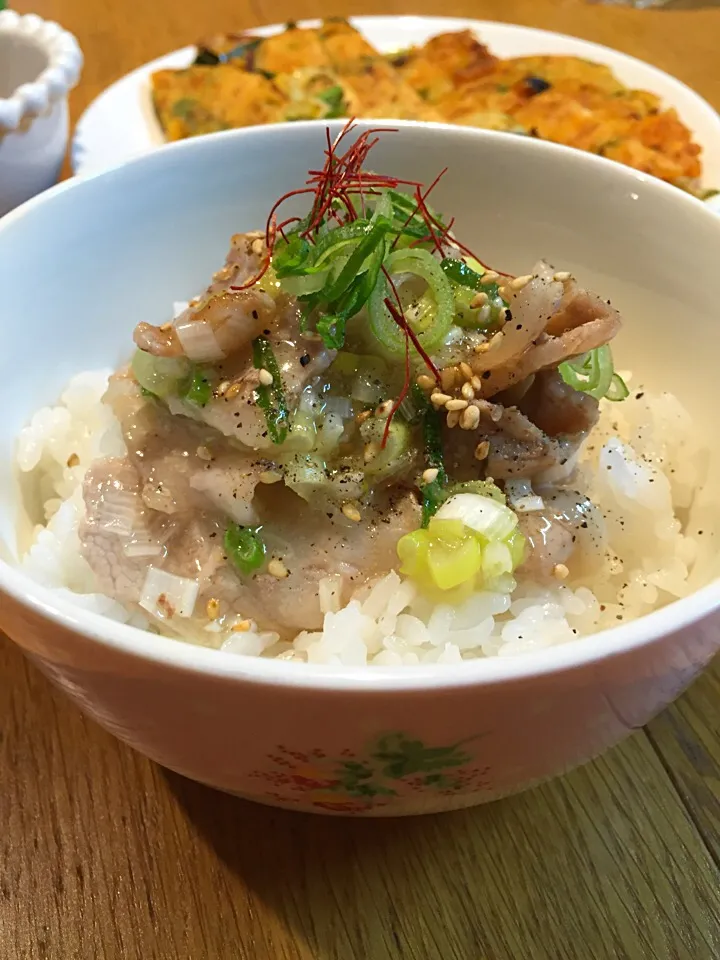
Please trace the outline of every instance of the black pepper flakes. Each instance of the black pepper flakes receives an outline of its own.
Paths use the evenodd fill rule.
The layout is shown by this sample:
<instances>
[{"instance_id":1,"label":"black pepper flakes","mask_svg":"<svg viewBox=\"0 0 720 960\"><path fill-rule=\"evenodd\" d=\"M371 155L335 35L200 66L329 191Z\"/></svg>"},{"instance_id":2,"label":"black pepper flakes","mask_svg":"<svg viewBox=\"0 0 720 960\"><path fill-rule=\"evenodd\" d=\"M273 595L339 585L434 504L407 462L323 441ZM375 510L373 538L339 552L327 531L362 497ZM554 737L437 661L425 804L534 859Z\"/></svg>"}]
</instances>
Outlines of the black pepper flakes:
<instances>
[{"instance_id":1,"label":"black pepper flakes","mask_svg":"<svg viewBox=\"0 0 720 960\"><path fill-rule=\"evenodd\" d=\"M300 363L303 367L307 366L310 362L311 358L310 358L309 354L306 353L300 357Z\"/></svg>"}]
</instances>

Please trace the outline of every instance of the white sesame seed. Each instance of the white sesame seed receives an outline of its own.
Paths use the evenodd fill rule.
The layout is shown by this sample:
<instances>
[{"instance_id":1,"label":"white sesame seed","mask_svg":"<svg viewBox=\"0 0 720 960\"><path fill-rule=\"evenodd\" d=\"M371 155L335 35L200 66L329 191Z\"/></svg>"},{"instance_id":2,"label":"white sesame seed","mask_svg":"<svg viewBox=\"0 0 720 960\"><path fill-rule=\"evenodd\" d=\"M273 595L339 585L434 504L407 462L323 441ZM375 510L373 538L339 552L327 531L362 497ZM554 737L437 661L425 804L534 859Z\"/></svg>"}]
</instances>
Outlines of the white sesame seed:
<instances>
[{"instance_id":1,"label":"white sesame seed","mask_svg":"<svg viewBox=\"0 0 720 960\"><path fill-rule=\"evenodd\" d=\"M491 306L486 303L480 310L478 314L478 321L482 324L486 323L490 319L491 311Z\"/></svg>"},{"instance_id":2,"label":"white sesame seed","mask_svg":"<svg viewBox=\"0 0 720 960\"><path fill-rule=\"evenodd\" d=\"M225 380L220 383L217 389L217 394L222 397L226 392L230 386L230 380Z\"/></svg>"},{"instance_id":3,"label":"white sesame seed","mask_svg":"<svg viewBox=\"0 0 720 960\"><path fill-rule=\"evenodd\" d=\"M465 430L472 430L477 428L480 420L480 411L476 406L470 405L462 412L460 420L460 427Z\"/></svg>"},{"instance_id":4,"label":"white sesame seed","mask_svg":"<svg viewBox=\"0 0 720 960\"><path fill-rule=\"evenodd\" d=\"M289 572L282 561L276 557L270 560L267 570L269 574L278 579L283 579L287 577Z\"/></svg>"},{"instance_id":5,"label":"white sesame seed","mask_svg":"<svg viewBox=\"0 0 720 960\"><path fill-rule=\"evenodd\" d=\"M462 361L459 366L462 374L466 380L470 380L473 376L473 372L470 366L464 361Z\"/></svg>"},{"instance_id":6,"label":"white sesame seed","mask_svg":"<svg viewBox=\"0 0 720 960\"><path fill-rule=\"evenodd\" d=\"M451 398L450 396L441 392L437 391L431 395L430 399L433 404L437 406L444 406Z\"/></svg>"},{"instance_id":7,"label":"white sesame seed","mask_svg":"<svg viewBox=\"0 0 720 960\"><path fill-rule=\"evenodd\" d=\"M556 579L561 581L566 579L569 575L569 569L565 564L559 563L554 566L553 570L553 574Z\"/></svg>"},{"instance_id":8,"label":"white sesame seed","mask_svg":"<svg viewBox=\"0 0 720 960\"><path fill-rule=\"evenodd\" d=\"M502 323L506 322L508 312L507 308L503 306L499 311L499 319Z\"/></svg>"},{"instance_id":9,"label":"white sesame seed","mask_svg":"<svg viewBox=\"0 0 720 960\"><path fill-rule=\"evenodd\" d=\"M216 620L218 616L220 608L220 602L215 598L210 598L207 602L206 609L206 613L209 620Z\"/></svg>"},{"instance_id":10,"label":"white sesame seed","mask_svg":"<svg viewBox=\"0 0 720 960\"><path fill-rule=\"evenodd\" d=\"M487 352L490 348L490 341L485 341L478 344L474 347L474 352L477 354L482 354Z\"/></svg>"},{"instance_id":11,"label":"white sesame seed","mask_svg":"<svg viewBox=\"0 0 720 960\"><path fill-rule=\"evenodd\" d=\"M258 238L253 240L251 246L252 252L257 255L259 255L263 252L264 244L262 238Z\"/></svg>"},{"instance_id":12,"label":"white sesame seed","mask_svg":"<svg viewBox=\"0 0 720 960\"><path fill-rule=\"evenodd\" d=\"M470 302L470 309L477 309L482 307L487 304L488 300L488 296L486 292L480 290Z\"/></svg>"},{"instance_id":13,"label":"white sesame seed","mask_svg":"<svg viewBox=\"0 0 720 960\"><path fill-rule=\"evenodd\" d=\"M454 399L449 399L445 405L447 410L450 412L457 411L461 411L468 407L468 401L464 399Z\"/></svg>"},{"instance_id":14,"label":"white sesame seed","mask_svg":"<svg viewBox=\"0 0 720 960\"><path fill-rule=\"evenodd\" d=\"M436 480L439 472L437 468L428 468L423 472L422 477L423 482L427 484L431 483Z\"/></svg>"},{"instance_id":15,"label":"white sesame seed","mask_svg":"<svg viewBox=\"0 0 720 960\"><path fill-rule=\"evenodd\" d=\"M232 399L240 393L242 389L242 382L236 381L229 386L225 391L224 394L228 399Z\"/></svg>"},{"instance_id":16,"label":"white sesame seed","mask_svg":"<svg viewBox=\"0 0 720 960\"><path fill-rule=\"evenodd\" d=\"M466 381L463 385L461 389L461 393L463 398L469 401L474 400L475 392L472 385L470 381Z\"/></svg>"},{"instance_id":17,"label":"white sesame seed","mask_svg":"<svg viewBox=\"0 0 720 960\"><path fill-rule=\"evenodd\" d=\"M480 391L482 386L482 382L478 376L474 375L470 382L472 386L475 391Z\"/></svg>"},{"instance_id":18,"label":"white sesame seed","mask_svg":"<svg viewBox=\"0 0 720 960\"><path fill-rule=\"evenodd\" d=\"M553 280L559 282L565 282L571 279L571 273L566 271L559 271L553 274Z\"/></svg>"},{"instance_id":19,"label":"white sesame seed","mask_svg":"<svg viewBox=\"0 0 720 960\"><path fill-rule=\"evenodd\" d=\"M511 280L508 285L513 291L517 292L521 290L533 279L533 275L522 275L524 276L517 277Z\"/></svg>"},{"instance_id":20,"label":"white sesame seed","mask_svg":"<svg viewBox=\"0 0 720 960\"><path fill-rule=\"evenodd\" d=\"M245 619L233 625L231 629L232 632L246 632L250 630L252 626L252 621L248 619Z\"/></svg>"},{"instance_id":21,"label":"white sesame seed","mask_svg":"<svg viewBox=\"0 0 720 960\"><path fill-rule=\"evenodd\" d=\"M261 384L268 386L272 385L273 381L273 376L266 368L261 368L259 371L259 379Z\"/></svg>"},{"instance_id":22,"label":"white sesame seed","mask_svg":"<svg viewBox=\"0 0 720 960\"><path fill-rule=\"evenodd\" d=\"M196 450L196 454L201 460L208 461L212 461L212 455L210 451L207 446L198 446Z\"/></svg>"},{"instance_id":23,"label":"white sesame seed","mask_svg":"<svg viewBox=\"0 0 720 960\"><path fill-rule=\"evenodd\" d=\"M433 378L427 375L423 374L418 376L416 382L419 387L424 390L430 390L435 386L435 382Z\"/></svg>"},{"instance_id":24,"label":"white sesame seed","mask_svg":"<svg viewBox=\"0 0 720 960\"><path fill-rule=\"evenodd\" d=\"M358 522L361 520L361 516L360 512L355 504L349 502L344 504L342 507L342 512L346 518L354 522Z\"/></svg>"},{"instance_id":25,"label":"white sesame seed","mask_svg":"<svg viewBox=\"0 0 720 960\"><path fill-rule=\"evenodd\" d=\"M460 411L452 411L447 413L447 425L449 428L453 428L458 425L460 417Z\"/></svg>"},{"instance_id":26,"label":"white sesame seed","mask_svg":"<svg viewBox=\"0 0 720 960\"><path fill-rule=\"evenodd\" d=\"M474 456L478 461L482 461L486 459L488 455L490 446L488 441L484 440L479 443L476 448L474 452Z\"/></svg>"},{"instance_id":27,"label":"white sesame seed","mask_svg":"<svg viewBox=\"0 0 720 960\"><path fill-rule=\"evenodd\" d=\"M457 370L454 366L450 366L443 369L440 374L441 385L444 391L450 391L454 389L457 381Z\"/></svg>"},{"instance_id":28,"label":"white sesame seed","mask_svg":"<svg viewBox=\"0 0 720 960\"><path fill-rule=\"evenodd\" d=\"M495 283L500 279L500 275L494 271L486 271L482 276L482 280L483 284L488 283Z\"/></svg>"}]
</instances>

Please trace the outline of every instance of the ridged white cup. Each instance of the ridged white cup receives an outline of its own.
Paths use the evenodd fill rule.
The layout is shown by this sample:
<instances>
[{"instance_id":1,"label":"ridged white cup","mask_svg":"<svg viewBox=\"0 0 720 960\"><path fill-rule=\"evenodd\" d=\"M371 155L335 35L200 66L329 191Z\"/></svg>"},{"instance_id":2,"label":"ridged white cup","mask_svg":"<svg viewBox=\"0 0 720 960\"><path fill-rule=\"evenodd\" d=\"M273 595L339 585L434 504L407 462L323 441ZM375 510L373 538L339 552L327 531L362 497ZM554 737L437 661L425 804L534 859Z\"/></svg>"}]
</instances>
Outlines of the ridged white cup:
<instances>
[{"instance_id":1,"label":"ridged white cup","mask_svg":"<svg viewBox=\"0 0 720 960\"><path fill-rule=\"evenodd\" d=\"M67 95L79 78L83 58L76 39L55 23L45 21L33 14L22 16L10 10L0 12L0 216L56 182L66 150L68 137Z\"/></svg>"}]
</instances>

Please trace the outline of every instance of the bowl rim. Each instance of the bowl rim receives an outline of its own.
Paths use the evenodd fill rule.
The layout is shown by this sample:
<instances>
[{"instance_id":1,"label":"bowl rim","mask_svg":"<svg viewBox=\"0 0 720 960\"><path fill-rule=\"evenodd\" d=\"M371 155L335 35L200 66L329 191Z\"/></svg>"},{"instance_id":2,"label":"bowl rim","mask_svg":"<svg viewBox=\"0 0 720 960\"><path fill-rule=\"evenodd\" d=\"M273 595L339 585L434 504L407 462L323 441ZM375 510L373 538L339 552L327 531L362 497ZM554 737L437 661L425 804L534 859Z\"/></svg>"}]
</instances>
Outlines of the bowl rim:
<instances>
[{"instance_id":1,"label":"bowl rim","mask_svg":"<svg viewBox=\"0 0 720 960\"><path fill-rule=\"evenodd\" d=\"M89 611L33 580L28 574L0 557L0 592L9 595L22 607L47 622L49 629L54 623L91 642L152 665L168 667L173 671L200 674L219 680L330 691L383 692L412 692L530 681L539 676L569 672L642 649L700 622L720 608L720 578L657 610L621 625L553 647L512 657L493 657L452 664L421 664L410 667L346 666L298 663L227 652L152 633ZM497 144L497 148L554 154L560 162L584 165L620 182L642 184L642 189L697 210L692 216L708 219L720 233L720 219L699 200L675 187L613 161L564 146L531 138L510 138L507 134L446 124L375 120L358 122L358 129L379 126L418 131L420 136L448 135ZM99 179L112 180L121 170L164 165L166 157L200 154L228 140L282 139L311 130L340 129L344 122L303 121L288 125L238 129L176 142L104 169L64 181L12 211L0 220L0 232L11 229L14 223L57 196Z\"/></svg>"}]
</instances>

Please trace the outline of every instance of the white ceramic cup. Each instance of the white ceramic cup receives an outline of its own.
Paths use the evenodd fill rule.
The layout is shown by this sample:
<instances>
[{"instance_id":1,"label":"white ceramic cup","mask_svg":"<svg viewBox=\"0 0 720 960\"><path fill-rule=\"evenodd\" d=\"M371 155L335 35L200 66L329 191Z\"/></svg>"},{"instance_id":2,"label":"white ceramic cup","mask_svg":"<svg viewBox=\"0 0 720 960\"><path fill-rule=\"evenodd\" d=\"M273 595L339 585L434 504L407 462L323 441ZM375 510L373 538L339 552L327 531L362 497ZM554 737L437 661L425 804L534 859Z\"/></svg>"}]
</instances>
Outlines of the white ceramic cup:
<instances>
[{"instance_id":1,"label":"white ceramic cup","mask_svg":"<svg viewBox=\"0 0 720 960\"><path fill-rule=\"evenodd\" d=\"M174 641L102 619L36 585L12 565L19 501L11 470L14 437L36 408L54 400L69 377L80 370L118 364L131 353L131 330L137 321L163 322L174 301L190 297L222 262L231 234L263 225L271 203L318 167L325 138L322 125L302 124L241 130L175 144L99 176L65 183L0 221L0 319L3 346L0 382L0 533L9 563L0 563L0 624L52 680L98 722L146 755L190 777L252 799L306 810L363 815L415 814L477 804L558 774L616 743L672 701L706 665L720 644L717 581L649 616L591 637L521 657L407 668L337 668L248 658ZM443 166L450 166L432 199L436 208L457 217L457 232L493 263L522 274L542 255L612 299L627 319L616 348L620 367L632 366L650 387L671 386L715 444L714 411L720 401L718 300L714 280L720 260L720 219L682 192L610 161L531 139L461 128L397 123L398 133L385 136L372 157L372 169L430 183Z\"/></svg>"},{"instance_id":2,"label":"white ceramic cup","mask_svg":"<svg viewBox=\"0 0 720 960\"><path fill-rule=\"evenodd\" d=\"M54 23L45 21L32 14L21 16L13 11L0 11L0 216L57 182L68 141L68 92L78 82L83 56L74 37Z\"/></svg>"}]
</instances>

